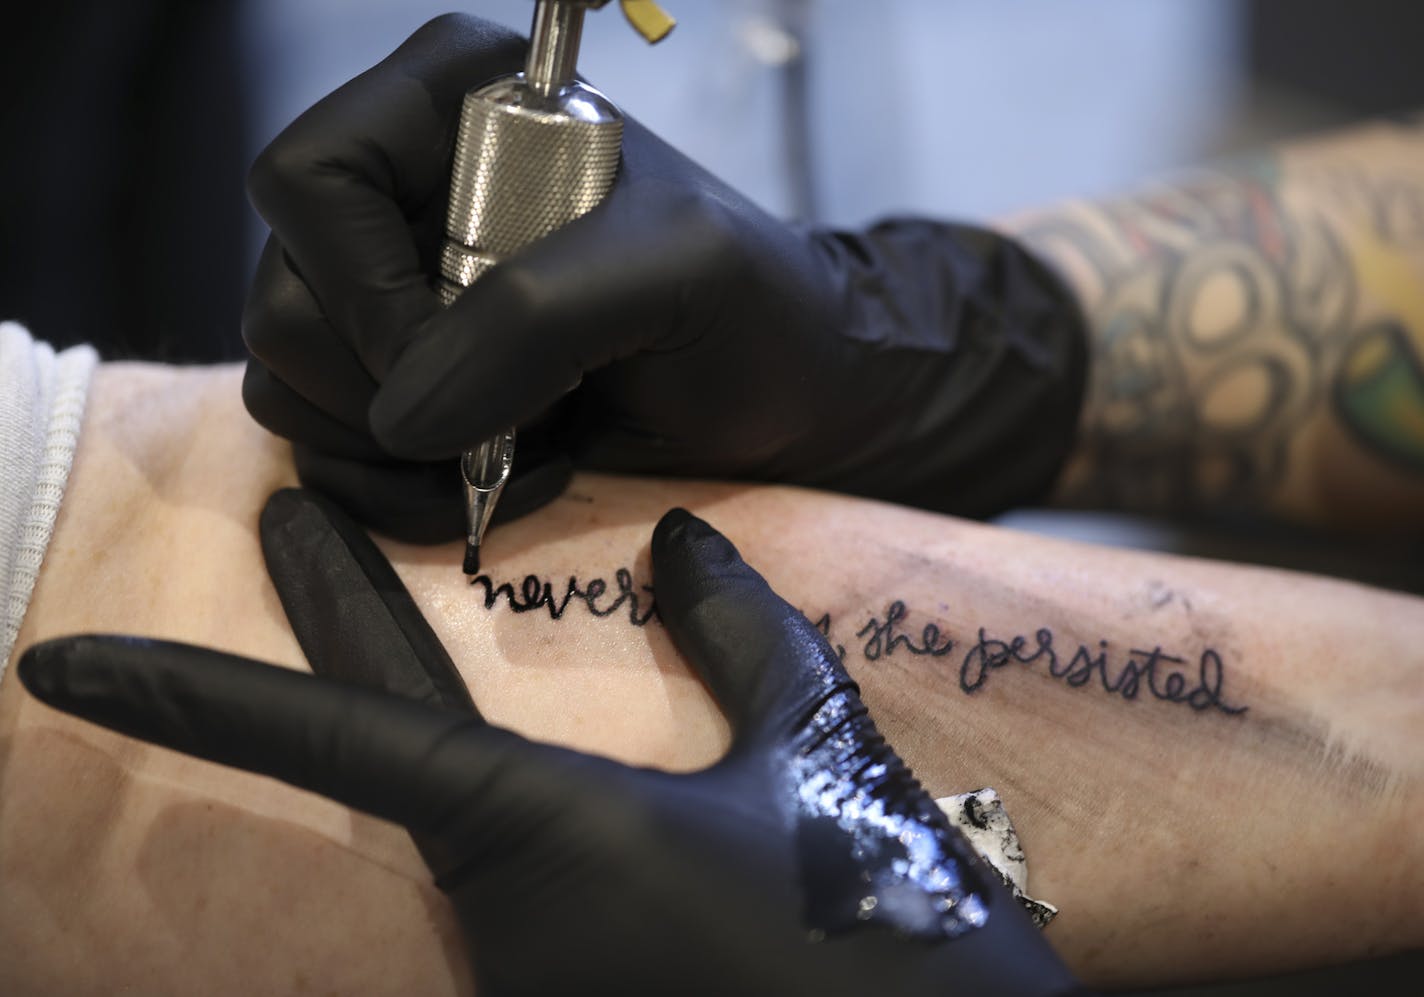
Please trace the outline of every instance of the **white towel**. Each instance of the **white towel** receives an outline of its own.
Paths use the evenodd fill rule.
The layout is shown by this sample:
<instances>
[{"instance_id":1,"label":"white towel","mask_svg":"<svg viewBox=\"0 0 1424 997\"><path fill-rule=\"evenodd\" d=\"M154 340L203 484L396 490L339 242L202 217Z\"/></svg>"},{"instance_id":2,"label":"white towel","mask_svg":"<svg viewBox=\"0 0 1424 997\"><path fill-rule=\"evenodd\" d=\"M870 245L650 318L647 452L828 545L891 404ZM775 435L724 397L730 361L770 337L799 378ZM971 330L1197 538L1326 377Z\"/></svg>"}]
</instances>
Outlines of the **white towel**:
<instances>
[{"instance_id":1,"label":"white towel","mask_svg":"<svg viewBox=\"0 0 1424 997\"><path fill-rule=\"evenodd\" d=\"M0 601L4 625L0 635L0 682L4 675L50 539L76 449L90 378L98 356L90 346L73 347L57 355L51 346L34 340L24 327L12 322L0 322Z\"/></svg>"}]
</instances>

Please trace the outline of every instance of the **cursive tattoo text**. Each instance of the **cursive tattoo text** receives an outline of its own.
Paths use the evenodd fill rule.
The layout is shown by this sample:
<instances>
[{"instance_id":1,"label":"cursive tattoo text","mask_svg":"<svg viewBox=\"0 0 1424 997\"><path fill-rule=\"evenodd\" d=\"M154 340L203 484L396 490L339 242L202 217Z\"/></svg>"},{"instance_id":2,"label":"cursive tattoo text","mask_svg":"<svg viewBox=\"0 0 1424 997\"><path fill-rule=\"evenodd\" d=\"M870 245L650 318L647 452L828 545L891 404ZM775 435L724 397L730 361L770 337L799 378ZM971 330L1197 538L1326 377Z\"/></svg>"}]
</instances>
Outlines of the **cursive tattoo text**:
<instances>
[{"instance_id":1,"label":"cursive tattoo text","mask_svg":"<svg viewBox=\"0 0 1424 997\"><path fill-rule=\"evenodd\" d=\"M978 639L963 657L959 674L960 689L971 694L982 689L992 671L1014 664L1029 666L1042 663L1048 674L1074 688L1097 682L1105 692L1133 701L1142 693L1167 703L1184 704L1198 712L1214 708L1230 716L1245 713L1248 707L1231 705L1223 699L1224 667L1218 651L1205 647L1196 660L1195 676L1190 677L1186 658L1166 653L1159 645L1150 650L1130 649L1115 662L1108 642L1100 639L1095 652L1080 643L1069 657L1055 649L1053 631L1040 627L1031 639L1019 634L1008 640L990 637L982 627L978 629Z\"/></svg>"},{"instance_id":2,"label":"cursive tattoo text","mask_svg":"<svg viewBox=\"0 0 1424 997\"><path fill-rule=\"evenodd\" d=\"M525 577L517 590L511 582L497 584L488 575L480 574L469 580L472 586L482 588L485 609L492 609L502 599L514 613L525 613L544 608L552 621L561 620L571 603L578 602L592 617L608 618L626 607L627 622L641 628L659 616L651 585L635 585L632 573L626 566L616 570L612 587L604 578L594 578L582 584L576 576L570 576L561 596L555 597L553 583L531 574Z\"/></svg>"},{"instance_id":3,"label":"cursive tattoo text","mask_svg":"<svg viewBox=\"0 0 1424 997\"><path fill-rule=\"evenodd\" d=\"M996 635L979 626L974 641L961 644L937 622L926 622L915 631L905 625L911 611L904 601L896 598L880 613L871 615L855 634L859 656L872 664L900 655L934 658L957 657L959 689L970 696L982 690L996 671L1011 666L1037 668L1071 688L1092 687L1127 701L1150 698L1202 712L1212 710L1228 715L1243 715L1249 707L1231 702L1224 693L1226 666L1218 649L1205 647L1191 657L1172 653L1155 642L1150 649L1133 647L1121 652L1102 639L1093 647L1080 643L1057 647L1055 633L1045 626L1029 634ZM562 620L571 605L579 605L593 618L621 616L631 625L641 627L660 619L652 585L636 583L629 568L617 568L612 580L570 576L557 597L554 581L528 574L517 586L511 582L497 583L485 574L475 576L469 584L482 590L485 609L492 610L501 602L517 614L543 610L553 622ZM824 612L812 624L827 640L844 663L848 646L835 642L833 616Z\"/></svg>"}]
</instances>

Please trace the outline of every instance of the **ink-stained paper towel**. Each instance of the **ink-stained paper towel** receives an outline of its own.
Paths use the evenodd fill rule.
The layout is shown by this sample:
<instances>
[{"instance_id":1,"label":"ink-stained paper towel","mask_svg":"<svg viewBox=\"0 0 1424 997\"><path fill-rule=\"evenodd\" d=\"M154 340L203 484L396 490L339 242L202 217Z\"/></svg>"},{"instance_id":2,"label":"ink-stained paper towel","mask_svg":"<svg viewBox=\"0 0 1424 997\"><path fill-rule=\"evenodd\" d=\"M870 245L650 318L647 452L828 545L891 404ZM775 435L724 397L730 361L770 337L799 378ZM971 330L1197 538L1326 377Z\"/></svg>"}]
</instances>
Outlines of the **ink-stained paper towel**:
<instances>
[{"instance_id":1,"label":"ink-stained paper towel","mask_svg":"<svg viewBox=\"0 0 1424 997\"><path fill-rule=\"evenodd\" d=\"M1028 896L1028 872L1024 852L1002 801L993 788L985 789L938 799L936 803L965 836L978 853L993 867L1039 928L1046 926L1059 911L1052 905Z\"/></svg>"}]
</instances>

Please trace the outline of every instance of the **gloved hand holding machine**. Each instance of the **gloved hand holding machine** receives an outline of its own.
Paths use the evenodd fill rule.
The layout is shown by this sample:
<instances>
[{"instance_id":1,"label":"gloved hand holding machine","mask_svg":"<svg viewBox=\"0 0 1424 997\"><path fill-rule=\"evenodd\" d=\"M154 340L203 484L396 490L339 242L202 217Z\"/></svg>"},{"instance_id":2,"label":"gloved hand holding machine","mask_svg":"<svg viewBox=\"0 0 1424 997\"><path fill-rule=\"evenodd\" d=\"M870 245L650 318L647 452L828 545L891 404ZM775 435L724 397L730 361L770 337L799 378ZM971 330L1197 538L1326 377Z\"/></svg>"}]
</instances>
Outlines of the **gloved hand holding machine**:
<instances>
[{"instance_id":1,"label":"gloved hand holding machine","mask_svg":"<svg viewBox=\"0 0 1424 997\"><path fill-rule=\"evenodd\" d=\"M538 0L529 48L483 24L448 23L427 31L294 123L253 167L252 198L272 226L243 327L253 353L243 394L257 420L294 441L300 474L378 529L411 540L466 536L465 572L478 573L481 547L503 490L520 491L512 427L538 419L555 455L532 464L514 514L549 500L562 488L570 466L790 481L977 514L1046 489L1068 445L1083 380L1082 320L1058 280L1008 238L974 228L894 221L859 234L807 231L775 221L638 126L574 75L583 14L608 0ZM498 934L509 959L475 959L488 983L510 989L541 973L538 939L552 934L579 950L585 976L544 978L539 993L617 985L627 992L787 993L813 979L818 993L1066 993L1073 983L1017 904L984 869L877 732L830 647L704 524L670 513L653 544L662 617L733 718L738 734L728 761L683 782L515 743L472 718L400 702L421 684L396 678L400 640L376 634L370 644L393 649L388 675L352 674L311 648L322 635L292 616L315 668L377 686L375 694L337 688L191 649L89 639L59 642L30 652L20 674L44 700L134 735L296 782L410 827L477 946ZM510 817L497 792L452 825L444 804L488 758L528 756L507 774L545 786L548 812L568 811L567 828L531 825L517 838L484 840L481 826ZM310 513L284 535L263 527L280 589L284 546L336 550L310 538L336 533L387 595L400 586L355 528L331 510ZM625 914L666 928L665 943L633 964L617 956L619 915L597 932L554 911L584 891L593 903L638 896ZM571 828L627 863L576 871L557 902L535 903L541 869L565 865L556 840ZM725 972L697 971L709 925L667 918L669 888L724 927ZM599 838L600 807L647 815L646 839ZM624 11L651 42L672 26L648 0L622 0ZM429 151L447 142L454 108L460 109L441 235L434 215L446 182ZM719 641L733 631L759 649L724 673ZM361 180L351 185L304 170L313 155ZM461 530L449 462L458 454L465 498ZM307 756L318 741L346 746L337 758ZM254 720L268 699L286 704L272 723ZM329 740L299 734L307 723L331 728ZM325 628L361 626L357 619L320 619ZM426 630L416 647L444 656ZM747 813L781 814L762 827ZM161 680L127 682L150 668Z\"/></svg>"},{"instance_id":2,"label":"gloved hand holding machine","mask_svg":"<svg viewBox=\"0 0 1424 997\"><path fill-rule=\"evenodd\" d=\"M590 210L605 197L617 174L622 136L622 114L602 94L576 80L576 65L585 8L603 7L609 0L537 0L525 73L503 77L472 90L464 100L456 143L445 241L441 253L440 297L447 306L488 268ZM512 468L516 431L511 427L463 454L460 467L466 500L467 544L463 570L470 575L478 573L480 545ZM650 0L620 0L631 24L651 43L666 37L675 23Z\"/></svg>"}]
</instances>

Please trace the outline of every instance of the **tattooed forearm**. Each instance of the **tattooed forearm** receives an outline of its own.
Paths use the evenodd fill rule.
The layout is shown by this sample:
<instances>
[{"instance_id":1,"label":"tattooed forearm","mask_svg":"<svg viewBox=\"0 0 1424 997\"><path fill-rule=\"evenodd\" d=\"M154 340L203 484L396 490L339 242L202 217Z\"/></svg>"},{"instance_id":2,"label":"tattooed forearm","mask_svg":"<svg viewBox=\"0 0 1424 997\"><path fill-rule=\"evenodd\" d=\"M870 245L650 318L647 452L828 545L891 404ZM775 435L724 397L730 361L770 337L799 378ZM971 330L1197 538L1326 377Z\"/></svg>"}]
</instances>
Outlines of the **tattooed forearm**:
<instances>
[{"instance_id":1,"label":"tattooed forearm","mask_svg":"<svg viewBox=\"0 0 1424 997\"><path fill-rule=\"evenodd\" d=\"M1232 716L1247 712L1247 706L1231 703L1224 695L1226 668L1220 652L1205 646L1189 657L1172 653L1162 647L1117 649L1103 638L1094 644L1056 645L1056 633L1047 626L1017 634L1004 634L982 626L966 629L963 639L937 621L924 622L916 635L905 626L911 610L903 600L893 599L881 613L872 613L854 633L856 644L837 643L838 632L831 613L821 613L814 623L844 662L850 653L872 664L898 655L947 660L953 665L959 690L968 695L982 691L993 672L1014 665L1040 671L1072 688L1090 687L1131 702L1141 697L1186 706L1197 712L1213 710ZM483 573L471 579L470 585L482 590L484 608L494 611L500 602L517 615L543 609L551 621L561 621L572 603L594 618L618 617L631 626L642 627L659 618L652 585L636 583L628 567L616 570L612 587L602 577L583 582L571 575L556 598L554 581L528 574L517 587L511 582L498 583Z\"/></svg>"},{"instance_id":2,"label":"tattooed forearm","mask_svg":"<svg viewBox=\"0 0 1424 997\"><path fill-rule=\"evenodd\" d=\"M1093 360L1077 451L1060 488L1069 503L1170 512L1231 509L1274 512L1314 520L1349 519L1378 496L1344 495L1341 479L1370 475L1355 491L1394 489L1407 498L1424 494L1424 131L1424 129L1416 125L1366 129L1342 139L1295 147L1184 176L1110 203L1078 204L1028 217L1015 227L1017 234L1057 266L1075 288L1089 317Z\"/></svg>"}]
</instances>

